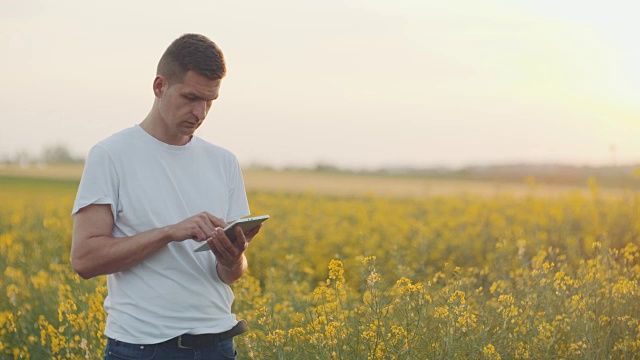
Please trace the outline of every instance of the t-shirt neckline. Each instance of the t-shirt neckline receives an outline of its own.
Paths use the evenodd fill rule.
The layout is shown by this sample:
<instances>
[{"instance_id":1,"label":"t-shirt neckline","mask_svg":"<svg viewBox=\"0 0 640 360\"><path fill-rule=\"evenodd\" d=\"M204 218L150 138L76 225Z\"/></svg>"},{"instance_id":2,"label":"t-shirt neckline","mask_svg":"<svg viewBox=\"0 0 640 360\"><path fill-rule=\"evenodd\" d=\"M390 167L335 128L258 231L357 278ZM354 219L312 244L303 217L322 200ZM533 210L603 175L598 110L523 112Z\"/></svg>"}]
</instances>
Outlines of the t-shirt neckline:
<instances>
[{"instance_id":1,"label":"t-shirt neckline","mask_svg":"<svg viewBox=\"0 0 640 360\"><path fill-rule=\"evenodd\" d=\"M188 150L192 145L196 138L193 134L190 140L187 144L183 145L171 145L159 140L150 134L139 125L141 124L135 124L134 128L142 134L142 136L147 142L163 149L175 152L180 152Z\"/></svg>"}]
</instances>

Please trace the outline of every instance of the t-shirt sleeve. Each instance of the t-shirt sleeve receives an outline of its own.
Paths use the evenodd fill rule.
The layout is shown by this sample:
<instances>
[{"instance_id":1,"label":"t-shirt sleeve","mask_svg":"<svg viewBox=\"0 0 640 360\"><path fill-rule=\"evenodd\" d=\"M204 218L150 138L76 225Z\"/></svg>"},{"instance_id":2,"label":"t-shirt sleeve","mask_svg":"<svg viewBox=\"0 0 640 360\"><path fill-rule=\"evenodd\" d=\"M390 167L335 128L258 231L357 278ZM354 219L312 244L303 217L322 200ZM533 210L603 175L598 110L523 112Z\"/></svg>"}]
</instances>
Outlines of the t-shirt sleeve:
<instances>
[{"instance_id":1,"label":"t-shirt sleeve","mask_svg":"<svg viewBox=\"0 0 640 360\"><path fill-rule=\"evenodd\" d=\"M101 147L96 145L91 150L88 155L72 211L72 216L86 206L94 204L110 204L114 219L115 221L117 209L119 181L116 169L113 161L106 150Z\"/></svg>"},{"instance_id":2,"label":"t-shirt sleeve","mask_svg":"<svg viewBox=\"0 0 640 360\"><path fill-rule=\"evenodd\" d=\"M247 197L241 170L239 163L234 156L233 159L230 163L231 170L229 174L229 206L226 218L225 220L228 222L236 220L242 217L248 216L250 213Z\"/></svg>"}]
</instances>

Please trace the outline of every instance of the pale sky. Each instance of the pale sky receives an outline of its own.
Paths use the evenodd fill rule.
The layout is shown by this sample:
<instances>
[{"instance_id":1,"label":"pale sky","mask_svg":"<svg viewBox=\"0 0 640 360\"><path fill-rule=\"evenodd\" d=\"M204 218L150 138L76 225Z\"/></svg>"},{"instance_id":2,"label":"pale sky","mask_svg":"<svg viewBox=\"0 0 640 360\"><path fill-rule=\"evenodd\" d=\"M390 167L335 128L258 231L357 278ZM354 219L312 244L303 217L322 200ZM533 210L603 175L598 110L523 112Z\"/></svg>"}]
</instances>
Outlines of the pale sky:
<instances>
[{"instance_id":1,"label":"pale sky","mask_svg":"<svg viewBox=\"0 0 640 360\"><path fill-rule=\"evenodd\" d=\"M635 3L618 1L477 0L459 1L430 0L218 1L92 1L0 0L0 40L3 49L0 58L0 154L12 154L22 149L37 155L46 145L65 144L77 155L85 156L92 145L115 132L140 122L147 114L153 101L152 84L158 59L170 42L184 33L195 32L210 36L224 51L228 69L220 95L198 135L233 151L244 165L259 163L275 166L305 166L323 162L346 167L365 168L385 166L461 166L475 164L523 162L535 163L556 162L590 165L640 162L640 24Z\"/></svg>"}]
</instances>

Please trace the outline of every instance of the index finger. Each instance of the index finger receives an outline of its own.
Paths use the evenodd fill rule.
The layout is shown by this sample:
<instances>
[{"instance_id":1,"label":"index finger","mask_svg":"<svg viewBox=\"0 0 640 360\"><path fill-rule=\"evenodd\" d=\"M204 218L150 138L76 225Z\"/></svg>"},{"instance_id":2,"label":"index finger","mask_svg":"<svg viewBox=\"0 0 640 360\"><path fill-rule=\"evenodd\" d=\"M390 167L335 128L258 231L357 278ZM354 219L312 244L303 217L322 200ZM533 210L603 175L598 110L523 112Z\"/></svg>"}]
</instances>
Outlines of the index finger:
<instances>
[{"instance_id":1,"label":"index finger","mask_svg":"<svg viewBox=\"0 0 640 360\"><path fill-rule=\"evenodd\" d=\"M215 227L220 227L224 229L228 224L221 218L219 218L207 212L203 212L212 223Z\"/></svg>"}]
</instances>

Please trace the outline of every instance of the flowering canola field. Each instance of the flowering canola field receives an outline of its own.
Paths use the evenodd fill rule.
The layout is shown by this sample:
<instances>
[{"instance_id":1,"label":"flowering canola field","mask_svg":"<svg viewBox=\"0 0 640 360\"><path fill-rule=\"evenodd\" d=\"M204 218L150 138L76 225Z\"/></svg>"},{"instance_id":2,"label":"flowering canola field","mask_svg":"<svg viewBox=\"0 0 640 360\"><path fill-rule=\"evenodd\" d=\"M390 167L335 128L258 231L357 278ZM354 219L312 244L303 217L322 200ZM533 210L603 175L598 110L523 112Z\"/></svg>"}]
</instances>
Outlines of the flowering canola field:
<instances>
[{"instance_id":1,"label":"flowering canola field","mask_svg":"<svg viewBox=\"0 0 640 360\"><path fill-rule=\"evenodd\" d=\"M253 215L267 213L272 216L248 249L249 273L233 286L236 297L234 312L250 322L250 331L235 340L243 359L640 359L640 265L638 245L640 241L640 198L636 193L605 197L593 183L590 193L568 193L562 196L452 195L410 198L254 191L248 193ZM69 259L72 219L69 215L75 193L76 182L19 181L0 177L0 359L101 359L105 341L102 335L105 319L102 305L106 292L104 277L84 281L72 272Z\"/></svg>"}]
</instances>

